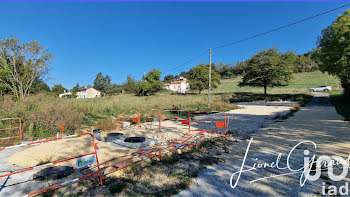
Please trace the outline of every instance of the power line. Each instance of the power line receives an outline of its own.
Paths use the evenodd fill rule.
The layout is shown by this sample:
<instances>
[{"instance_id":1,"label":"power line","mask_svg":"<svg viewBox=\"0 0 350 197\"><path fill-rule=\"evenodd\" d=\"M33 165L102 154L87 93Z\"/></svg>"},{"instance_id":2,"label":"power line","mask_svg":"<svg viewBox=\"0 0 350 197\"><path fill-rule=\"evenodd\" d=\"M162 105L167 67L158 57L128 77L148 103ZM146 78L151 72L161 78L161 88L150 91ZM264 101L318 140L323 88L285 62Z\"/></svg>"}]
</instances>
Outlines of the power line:
<instances>
[{"instance_id":1,"label":"power line","mask_svg":"<svg viewBox=\"0 0 350 197\"><path fill-rule=\"evenodd\" d=\"M226 44L212 48L212 50L213 50L225 47L232 45L249 40L254 38L259 37L266 34L276 31L286 28L290 26L296 25L296 24L307 21L322 15L338 10L345 7L349 6L350 4L347 4L342 6L323 12L318 14L301 20L276 28L262 33L251 36L247 38L242 39L231 43Z\"/></svg>"},{"instance_id":2,"label":"power line","mask_svg":"<svg viewBox=\"0 0 350 197\"><path fill-rule=\"evenodd\" d=\"M173 70L177 69L191 62L196 59L197 59L202 56L206 54L207 52L208 54L208 50L206 50L204 51L198 55L192 58L191 58L183 63L175 67L170 69L163 73L168 73Z\"/></svg>"},{"instance_id":3,"label":"power line","mask_svg":"<svg viewBox=\"0 0 350 197\"><path fill-rule=\"evenodd\" d=\"M212 48L212 50L216 50L217 49L222 48L242 42L258 37L286 28L300 23L304 22L328 13L341 9L350 5L350 4L345 4L345 5L326 11L298 21L282 26L275 28L265 32L248 37L234 42L218 46ZM163 73L168 73L173 70L177 69L183 66L204 55L209 52L209 50L205 50L205 51L194 57L175 67L170 69Z\"/></svg>"}]
</instances>

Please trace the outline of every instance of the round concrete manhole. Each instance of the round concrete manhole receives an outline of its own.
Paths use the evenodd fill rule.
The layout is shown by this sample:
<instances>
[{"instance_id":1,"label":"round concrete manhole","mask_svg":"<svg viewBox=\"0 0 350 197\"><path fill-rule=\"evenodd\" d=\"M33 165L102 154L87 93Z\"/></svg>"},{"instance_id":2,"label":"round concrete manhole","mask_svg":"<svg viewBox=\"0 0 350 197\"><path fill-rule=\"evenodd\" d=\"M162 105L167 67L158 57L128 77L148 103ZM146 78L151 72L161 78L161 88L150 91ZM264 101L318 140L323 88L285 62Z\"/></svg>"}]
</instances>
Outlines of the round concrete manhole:
<instances>
[{"instance_id":1,"label":"round concrete manhole","mask_svg":"<svg viewBox=\"0 0 350 197\"><path fill-rule=\"evenodd\" d=\"M117 139L120 139L121 138L123 134L121 133L108 133L105 139L106 142L112 142Z\"/></svg>"},{"instance_id":2,"label":"round concrete manhole","mask_svg":"<svg viewBox=\"0 0 350 197\"><path fill-rule=\"evenodd\" d=\"M145 141L145 137L127 137L129 138L125 138L124 142L134 143L138 143L143 142Z\"/></svg>"},{"instance_id":3,"label":"round concrete manhole","mask_svg":"<svg viewBox=\"0 0 350 197\"><path fill-rule=\"evenodd\" d=\"M33 179L39 181L43 181L60 179L68 176L72 174L74 171L73 167L65 166L58 166L54 167L49 167L41 170L35 174L34 173Z\"/></svg>"}]
</instances>

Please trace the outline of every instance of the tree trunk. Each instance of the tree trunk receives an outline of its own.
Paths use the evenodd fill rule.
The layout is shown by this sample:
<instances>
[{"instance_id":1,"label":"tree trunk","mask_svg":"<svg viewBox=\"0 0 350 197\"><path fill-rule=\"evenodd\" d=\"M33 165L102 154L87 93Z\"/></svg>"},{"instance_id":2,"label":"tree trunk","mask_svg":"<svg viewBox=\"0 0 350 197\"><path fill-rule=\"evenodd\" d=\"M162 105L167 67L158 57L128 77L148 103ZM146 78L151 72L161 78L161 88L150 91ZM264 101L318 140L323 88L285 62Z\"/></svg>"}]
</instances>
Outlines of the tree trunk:
<instances>
[{"instance_id":1,"label":"tree trunk","mask_svg":"<svg viewBox=\"0 0 350 197\"><path fill-rule=\"evenodd\" d=\"M265 84L264 89L264 94L266 97L267 93L267 86Z\"/></svg>"}]
</instances>

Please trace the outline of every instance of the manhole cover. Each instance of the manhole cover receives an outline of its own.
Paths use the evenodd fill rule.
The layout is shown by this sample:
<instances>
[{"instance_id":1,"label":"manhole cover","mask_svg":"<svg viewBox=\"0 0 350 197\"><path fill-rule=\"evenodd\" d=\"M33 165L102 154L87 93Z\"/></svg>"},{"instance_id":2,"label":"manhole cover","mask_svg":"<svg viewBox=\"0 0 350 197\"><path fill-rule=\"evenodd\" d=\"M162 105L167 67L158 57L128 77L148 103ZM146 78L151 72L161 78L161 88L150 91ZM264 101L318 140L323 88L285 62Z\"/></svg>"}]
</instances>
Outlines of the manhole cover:
<instances>
[{"instance_id":1,"label":"manhole cover","mask_svg":"<svg viewBox=\"0 0 350 197\"><path fill-rule=\"evenodd\" d=\"M145 141L145 137L129 137L125 139L124 142L135 143L144 142Z\"/></svg>"},{"instance_id":2,"label":"manhole cover","mask_svg":"<svg viewBox=\"0 0 350 197\"><path fill-rule=\"evenodd\" d=\"M123 134L121 133L108 133L105 139L106 142L112 142L117 139L120 139Z\"/></svg>"},{"instance_id":3,"label":"manhole cover","mask_svg":"<svg viewBox=\"0 0 350 197\"><path fill-rule=\"evenodd\" d=\"M73 167L65 166L58 166L56 167L49 167L41 170L35 174L34 173L33 179L37 180L38 181L54 180L63 178L68 176L72 174L74 171Z\"/></svg>"}]
</instances>

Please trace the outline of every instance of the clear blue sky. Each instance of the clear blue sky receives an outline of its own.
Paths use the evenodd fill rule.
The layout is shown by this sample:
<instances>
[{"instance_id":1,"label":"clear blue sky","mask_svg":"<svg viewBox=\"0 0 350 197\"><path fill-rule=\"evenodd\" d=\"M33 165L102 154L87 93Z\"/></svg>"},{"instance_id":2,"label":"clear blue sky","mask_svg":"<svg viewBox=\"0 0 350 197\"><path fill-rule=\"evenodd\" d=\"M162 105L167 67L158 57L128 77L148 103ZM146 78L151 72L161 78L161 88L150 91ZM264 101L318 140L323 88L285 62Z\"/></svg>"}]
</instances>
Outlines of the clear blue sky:
<instances>
[{"instance_id":1,"label":"clear blue sky","mask_svg":"<svg viewBox=\"0 0 350 197\"><path fill-rule=\"evenodd\" d=\"M234 41L286 24L296 21L345 4L345 2L10 2L9 2L0 2L0 38L5 38L12 34L25 42L37 40L55 56L47 82L51 86L59 83L70 90L77 82L81 85L92 85L97 72L110 75L113 82L118 83L124 82L128 73L137 79L141 78L143 73L155 68L166 74L178 74L182 71L187 71L192 67L201 62L208 62L208 56L204 56L178 69L172 69L190 58L199 54L208 48ZM315 47L317 39L322 29L331 24L345 9L337 11L286 29L226 48L219 49L213 52L213 62L235 62L247 59L260 49L279 46L282 51L291 50L297 53L304 53Z\"/></svg>"}]
</instances>

